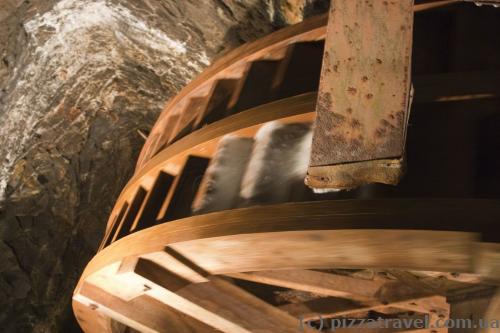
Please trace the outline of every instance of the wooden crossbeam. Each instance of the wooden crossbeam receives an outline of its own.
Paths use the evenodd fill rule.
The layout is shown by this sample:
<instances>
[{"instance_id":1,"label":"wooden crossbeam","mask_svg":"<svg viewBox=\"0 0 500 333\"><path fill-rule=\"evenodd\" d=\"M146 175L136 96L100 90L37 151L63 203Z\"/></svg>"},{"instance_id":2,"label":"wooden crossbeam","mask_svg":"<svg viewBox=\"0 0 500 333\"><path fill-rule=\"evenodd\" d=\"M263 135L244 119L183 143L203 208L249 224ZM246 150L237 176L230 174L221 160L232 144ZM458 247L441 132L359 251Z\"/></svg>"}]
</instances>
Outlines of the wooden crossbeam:
<instances>
[{"instance_id":1,"label":"wooden crossbeam","mask_svg":"<svg viewBox=\"0 0 500 333\"><path fill-rule=\"evenodd\" d=\"M74 298L77 301L85 305L95 312L103 314L134 329L147 333L161 333L165 332L174 333L216 332L216 330L193 319L181 314L169 307L146 295L139 296L129 301L125 301L91 284L85 283Z\"/></svg>"},{"instance_id":2,"label":"wooden crossbeam","mask_svg":"<svg viewBox=\"0 0 500 333\"><path fill-rule=\"evenodd\" d=\"M234 333L267 332L296 332L300 323L296 318L270 305L223 279L216 277L196 277L197 280L204 279L209 282L191 283L179 270L174 273L148 259L131 257L124 260L115 274L108 274L108 278L102 286L112 295L129 302L145 295L209 326L222 332ZM117 317L115 312L110 315ZM124 322L124 317L118 321ZM93 280L98 283L102 280ZM312 332L310 329L304 332ZM138 325L134 322L129 324Z\"/></svg>"},{"instance_id":3,"label":"wooden crossbeam","mask_svg":"<svg viewBox=\"0 0 500 333\"><path fill-rule=\"evenodd\" d=\"M374 311L383 312L391 308L402 309L408 311L412 311L425 314L434 314L439 317L447 318L449 315L449 306L446 302L446 298L442 296L429 296L415 297L412 295L407 298L384 304L377 302L370 304L359 303L347 300L331 299L333 298L318 299L300 303L294 303L280 306L281 309L298 318L301 318L306 321L313 320L317 320L320 316L323 318L346 317L352 316L370 311Z\"/></svg>"},{"instance_id":4,"label":"wooden crossbeam","mask_svg":"<svg viewBox=\"0 0 500 333\"><path fill-rule=\"evenodd\" d=\"M380 289L384 283L383 281L364 280L342 275L326 273L309 270L294 270L278 271L265 271L246 273L236 273L228 274L228 276L239 279L282 287L309 292L317 294L342 298L347 298L356 301L376 301L376 294Z\"/></svg>"},{"instance_id":5,"label":"wooden crossbeam","mask_svg":"<svg viewBox=\"0 0 500 333\"><path fill-rule=\"evenodd\" d=\"M392 267L404 270L409 262L420 270L427 270L431 267L439 267L444 270L462 272L472 271L470 256L476 235L452 232L433 232L418 230L382 230L323 230L291 232L253 233L200 239L172 244L171 247L191 260L197 265L214 274L228 274L237 272L271 270L277 267L281 269L296 269L342 267L356 268L361 267ZM373 226L375 214L367 214L367 221ZM457 256L446 254L451 249L457 250ZM280 217L281 212L274 212L276 218ZM231 254L226 250L231 247ZM311 222L315 219L309 218Z\"/></svg>"},{"instance_id":6,"label":"wooden crossbeam","mask_svg":"<svg viewBox=\"0 0 500 333\"><path fill-rule=\"evenodd\" d=\"M86 304L82 303L75 299L73 299L72 305L75 316L84 332L113 332L112 327L112 320L110 317L99 312L97 312L92 309Z\"/></svg>"}]
</instances>

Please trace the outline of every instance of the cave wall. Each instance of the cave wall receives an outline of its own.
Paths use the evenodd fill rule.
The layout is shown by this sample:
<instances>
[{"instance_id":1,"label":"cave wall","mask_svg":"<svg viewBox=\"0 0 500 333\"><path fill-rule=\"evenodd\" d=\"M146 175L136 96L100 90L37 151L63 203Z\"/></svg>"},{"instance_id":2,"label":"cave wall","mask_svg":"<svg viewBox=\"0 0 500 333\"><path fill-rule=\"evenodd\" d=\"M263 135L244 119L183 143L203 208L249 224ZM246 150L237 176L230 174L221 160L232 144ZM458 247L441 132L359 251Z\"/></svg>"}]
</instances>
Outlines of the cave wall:
<instances>
[{"instance_id":1,"label":"cave wall","mask_svg":"<svg viewBox=\"0 0 500 333\"><path fill-rule=\"evenodd\" d=\"M132 173L139 150L144 142L138 131L148 132L168 99L211 63L216 56L247 41L253 40L281 27L326 10L328 0L9 0L1 0L0 5L0 191L0 324L2 332L72 332L77 329L70 306L72 290L83 268L95 252L104 230L107 217L118 194Z\"/></svg>"}]
</instances>

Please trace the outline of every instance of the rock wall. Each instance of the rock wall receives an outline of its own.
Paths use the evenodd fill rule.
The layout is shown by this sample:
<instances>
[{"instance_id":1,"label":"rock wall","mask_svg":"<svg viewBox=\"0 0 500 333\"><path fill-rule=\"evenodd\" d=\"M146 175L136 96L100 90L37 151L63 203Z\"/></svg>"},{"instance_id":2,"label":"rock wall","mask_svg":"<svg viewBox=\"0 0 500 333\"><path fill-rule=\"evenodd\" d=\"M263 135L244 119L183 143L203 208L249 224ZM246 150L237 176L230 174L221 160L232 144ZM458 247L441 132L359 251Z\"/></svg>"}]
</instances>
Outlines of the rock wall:
<instances>
[{"instance_id":1,"label":"rock wall","mask_svg":"<svg viewBox=\"0 0 500 333\"><path fill-rule=\"evenodd\" d=\"M95 252L102 235L107 217L118 194L132 173L139 150L143 143L139 131L148 132L166 101L208 65L215 56L244 42L255 39L284 25L301 21L303 17L325 11L328 0L25 0L1 0L0 6L0 193L0 325L2 332L77 332L70 305L72 291L84 266Z\"/></svg>"}]
</instances>

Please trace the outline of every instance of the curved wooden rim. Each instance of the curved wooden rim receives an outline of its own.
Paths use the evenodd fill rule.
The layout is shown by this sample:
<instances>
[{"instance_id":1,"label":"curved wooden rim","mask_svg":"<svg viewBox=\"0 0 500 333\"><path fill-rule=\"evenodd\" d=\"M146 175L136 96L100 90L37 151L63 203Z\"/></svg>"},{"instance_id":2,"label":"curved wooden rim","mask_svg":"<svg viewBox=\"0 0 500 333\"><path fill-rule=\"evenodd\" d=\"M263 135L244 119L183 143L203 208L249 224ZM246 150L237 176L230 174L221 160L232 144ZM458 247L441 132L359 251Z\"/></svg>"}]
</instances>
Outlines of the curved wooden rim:
<instances>
[{"instance_id":1,"label":"curved wooden rim","mask_svg":"<svg viewBox=\"0 0 500 333\"><path fill-rule=\"evenodd\" d=\"M190 217L154 226L132 234L117 241L102 250L90 261L82 275L79 284L91 274L108 265L129 256L138 256L157 251L162 251L167 245L187 241L234 235L297 231L355 229L432 230L482 233L483 242L499 242L498 235L491 234L500 219L500 202L496 200L466 199L384 199L382 200L346 200L291 203L237 209Z\"/></svg>"},{"instance_id":2,"label":"curved wooden rim","mask_svg":"<svg viewBox=\"0 0 500 333\"><path fill-rule=\"evenodd\" d=\"M140 153L136 168L136 174L148 161L143 160L148 149L152 143L152 134L161 131L159 128L167 115L182 101L190 97L196 90L221 76L223 73L232 71L235 68L260 58L265 58L266 54L270 54L292 43L300 41L308 41L321 40L325 38L328 15L324 14L318 16L312 17L294 25L283 28L253 42L247 43L221 56L168 102L156 122L147 140ZM414 11L419 12L442 6L453 4L458 2L458 0L443 0L429 3L414 5Z\"/></svg>"},{"instance_id":3,"label":"curved wooden rim","mask_svg":"<svg viewBox=\"0 0 500 333\"><path fill-rule=\"evenodd\" d=\"M125 186L117 200L108 220L107 227L109 229L114 218L127 198L131 197L136 189L141 185L148 187L148 176L156 174L168 166L171 160L177 157L186 155L191 150L205 143L231 133L248 130L255 126L258 126L270 121L277 120L286 120L288 117L293 122L293 117L311 113L311 120L314 115L312 113L315 107L317 93L313 92L280 100L266 104L244 111L208 125L197 131L190 134L178 141L170 145L163 150L146 163L129 181Z\"/></svg>"},{"instance_id":4,"label":"curved wooden rim","mask_svg":"<svg viewBox=\"0 0 500 333\"><path fill-rule=\"evenodd\" d=\"M311 93L270 103L242 112L237 115L219 121L191 134L179 141L167 147L143 163L142 159L150 144L150 140L154 135L149 135L148 139L142 149L138 161L138 166L134 175L125 186L116 202L107 224L107 228L109 228L120 207L125 202L125 197L130 198L139 185L149 186L147 174L159 172L168 163L168 159L173 158L175 154L181 154L180 149L189 149L202 143L198 139L203 134L195 134L199 132L206 134L221 127L225 127L231 121L237 123L233 130L241 130L246 117L251 118L250 112L266 109L273 115L264 121L269 121L298 114L315 111L316 93ZM219 74L230 69L256 59L267 53L272 53L277 49L282 48L293 42L319 40L324 39L326 32L327 14L307 19L300 23L279 30L254 42L245 44L223 55L169 101L154 126L151 133L157 131L166 115L181 101L189 97L196 89L210 81L215 80ZM437 1L432 3L415 5L413 10L417 12L453 3L449 1ZM284 106L292 108L294 112L280 113L277 109ZM220 136L231 133L231 129L221 132ZM307 108L301 112L295 109L301 106Z\"/></svg>"},{"instance_id":5,"label":"curved wooden rim","mask_svg":"<svg viewBox=\"0 0 500 333\"><path fill-rule=\"evenodd\" d=\"M163 120L179 102L188 97L197 89L211 81L215 80L222 74L227 71L231 71L235 67L241 66L260 57L264 57L267 53L271 53L277 50L297 41L311 41L324 39L326 32L327 14L322 15L310 18L302 22L282 29L274 32L256 41L245 44L229 52L218 59L169 101L154 126L139 156L136 171L138 171L142 168L144 155L150 145L153 132L157 132L159 127Z\"/></svg>"},{"instance_id":6,"label":"curved wooden rim","mask_svg":"<svg viewBox=\"0 0 500 333\"><path fill-rule=\"evenodd\" d=\"M79 321L85 318L83 326L99 327L100 331L111 332L110 319L105 316L92 314L92 304L81 303L89 283L100 288L102 282L109 286L106 276L112 276L139 258L150 260L162 255L177 255L193 265L210 276L221 274L238 277L240 273L253 271L327 269L332 268L365 268L419 270L472 273L478 274L498 284L500 241L497 235L488 234L500 219L500 202L496 200L462 199L389 199L385 200L349 200L293 203L245 208L206 214L169 222L134 233L114 243L97 254L86 268L74 293L73 307ZM129 292L134 295L137 285ZM168 269L174 268L167 264Z\"/></svg>"}]
</instances>

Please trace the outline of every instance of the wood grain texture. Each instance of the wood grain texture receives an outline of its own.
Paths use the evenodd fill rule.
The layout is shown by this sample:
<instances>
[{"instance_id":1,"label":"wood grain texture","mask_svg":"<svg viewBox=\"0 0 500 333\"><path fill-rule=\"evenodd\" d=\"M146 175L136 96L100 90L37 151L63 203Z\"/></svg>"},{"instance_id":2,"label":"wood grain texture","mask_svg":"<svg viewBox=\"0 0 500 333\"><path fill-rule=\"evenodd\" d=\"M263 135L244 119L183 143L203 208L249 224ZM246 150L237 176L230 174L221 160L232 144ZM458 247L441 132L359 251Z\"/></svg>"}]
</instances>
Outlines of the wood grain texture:
<instances>
[{"instance_id":1,"label":"wood grain texture","mask_svg":"<svg viewBox=\"0 0 500 333\"><path fill-rule=\"evenodd\" d=\"M500 204L499 200L439 199L390 199L388 200L348 200L293 203L252 207L195 216L159 225L137 232L114 243L104 249L91 261L82 275L83 280L90 274L105 266L130 255L140 255L163 250L166 245L189 240L243 234L268 232L353 229L367 229L432 230L476 232L481 233L484 240L492 242L499 242L498 235L491 233L500 219ZM428 270L440 271L441 265Z\"/></svg>"},{"instance_id":2,"label":"wood grain texture","mask_svg":"<svg viewBox=\"0 0 500 333\"><path fill-rule=\"evenodd\" d=\"M292 289L305 291L317 294L350 299L356 301L375 301L375 294L379 291L384 282L378 281L362 280L346 276L309 270L287 270L285 274L283 271L275 270L277 271L268 271L241 273L233 273L229 274L230 277L249 281L277 286Z\"/></svg>"},{"instance_id":3,"label":"wood grain texture","mask_svg":"<svg viewBox=\"0 0 500 333\"><path fill-rule=\"evenodd\" d=\"M409 111L410 89L410 77L413 19L413 0L396 1L356 0L332 1L330 10L317 106L317 113L310 164L311 169L317 167L333 166L327 176L317 177L323 184L314 183L315 187L326 188L352 188L366 183L377 182L396 184L402 173L400 165L382 164L382 170L387 169L391 171L389 176L378 168L368 167L372 172L363 172L360 178L358 168L352 170L349 165L340 172L335 172L338 165L356 162L361 163L374 160L401 159L403 155Z\"/></svg>"}]
</instances>

